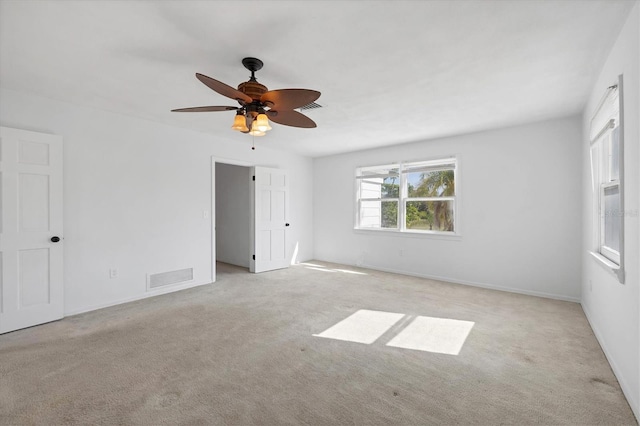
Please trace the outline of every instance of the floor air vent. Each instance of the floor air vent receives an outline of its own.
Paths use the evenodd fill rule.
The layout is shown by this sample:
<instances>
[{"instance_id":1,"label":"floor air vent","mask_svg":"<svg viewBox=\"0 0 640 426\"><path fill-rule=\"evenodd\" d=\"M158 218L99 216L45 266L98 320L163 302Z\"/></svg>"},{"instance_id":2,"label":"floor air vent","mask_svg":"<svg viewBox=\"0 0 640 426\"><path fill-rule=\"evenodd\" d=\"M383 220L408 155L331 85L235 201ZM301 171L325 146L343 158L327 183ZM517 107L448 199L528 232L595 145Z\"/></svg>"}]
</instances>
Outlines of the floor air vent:
<instances>
[{"instance_id":1,"label":"floor air vent","mask_svg":"<svg viewBox=\"0 0 640 426\"><path fill-rule=\"evenodd\" d=\"M187 282L193 280L193 268L184 269L148 275L147 284L147 289L153 289L177 284Z\"/></svg>"}]
</instances>

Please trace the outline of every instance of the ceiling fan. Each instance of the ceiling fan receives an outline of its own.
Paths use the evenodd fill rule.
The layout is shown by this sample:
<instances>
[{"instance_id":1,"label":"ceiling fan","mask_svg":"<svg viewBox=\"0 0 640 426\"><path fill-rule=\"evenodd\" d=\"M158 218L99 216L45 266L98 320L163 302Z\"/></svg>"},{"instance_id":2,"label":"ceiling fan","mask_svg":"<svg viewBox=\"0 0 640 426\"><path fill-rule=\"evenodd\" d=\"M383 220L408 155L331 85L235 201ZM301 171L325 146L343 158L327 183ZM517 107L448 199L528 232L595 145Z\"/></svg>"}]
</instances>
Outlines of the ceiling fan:
<instances>
[{"instance_id":1,"label":"ceiling fan","mask_svg":"<svg viewBox=\"0 0 640 426\"><path fill-rule=\"evenodd\" d=\"M237 101L240 106L205 106L175 109L171 112L202 112L225 111L237 111L232 129L255 136L262 136L270 129L269 120L282 125L304 128L316 128L316 123L308 117L294 110L312 103L322 94L318 91L305 89L291 89L269 90L255 79L255 72L263 68L263 62L256 58L248 57L241 60L244 67L252 72L249 80L240 84L237 90L221 82L196 72L196 78L213 90L222 95Z\"/></svg>"}]
</instances>

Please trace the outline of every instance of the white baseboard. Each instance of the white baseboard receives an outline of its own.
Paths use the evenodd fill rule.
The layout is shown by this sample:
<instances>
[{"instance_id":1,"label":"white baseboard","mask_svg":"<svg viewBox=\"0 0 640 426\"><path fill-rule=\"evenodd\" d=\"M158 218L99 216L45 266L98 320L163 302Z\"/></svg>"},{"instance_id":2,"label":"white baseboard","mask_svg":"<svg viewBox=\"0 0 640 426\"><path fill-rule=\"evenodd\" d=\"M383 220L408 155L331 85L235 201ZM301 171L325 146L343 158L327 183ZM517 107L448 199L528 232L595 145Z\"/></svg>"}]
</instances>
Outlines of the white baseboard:
<instances>
[{"instance_id":1,"label":"white baseboard","mask_svg":"<svg viewBox=\"0 0 640 426\"><path fill-rule=\"evenodd\" d=\"M94 305L69 311L65 311L64 316L65 317L71 316L96 310L144 299L183 290L190 288L208 284L211 284L210 280L209 282L195 283L191 282L185 284L172 286L168 288L163 288L143 293L143 294L127 298L120 299L102 304Z\"/></svg>"},{"instance_id":2,"label":"white baseboard","mask_svg":"<svg viewBox=\"0 0 640 426\"><path fill-rule=\"evenodd\" d=\"M349 265L351 266L398 274L411 276L428 279L465 285L476 287L507 292L526 295L547 298L557 300L580 303L580 298L563 295L527 290L518 289L471 281L462 280L432 275L415 273L400 270L396 270L389 268L384 268L366 264L360 265ZM340 262L331 262L335 264Z\"/></svg>"},{"instance_id":3,"label":"white baseboard","mask_svg":"<svg viewBox=\"0 0 640 426\"><path fill-rule=\"evenodd\" d=\"M630 388L615 361L611 355L599 330L595 325L590 316L589 311L582 303L581 305L584 313L604 354L610 365L630 406L636 418L636 421L640 422L640 405L639 401L633 401L631 398Z\"/></svg>"}]
</instances>

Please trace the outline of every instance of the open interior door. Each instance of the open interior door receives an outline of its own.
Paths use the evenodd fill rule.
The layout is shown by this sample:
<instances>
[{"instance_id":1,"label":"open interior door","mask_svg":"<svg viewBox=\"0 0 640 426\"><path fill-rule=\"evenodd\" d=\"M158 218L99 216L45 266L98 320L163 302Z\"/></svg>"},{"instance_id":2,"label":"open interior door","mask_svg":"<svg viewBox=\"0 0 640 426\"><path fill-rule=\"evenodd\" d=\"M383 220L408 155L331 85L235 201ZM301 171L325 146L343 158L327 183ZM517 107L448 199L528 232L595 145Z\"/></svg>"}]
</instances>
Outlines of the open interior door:
<instances>
[{"instance_id":1,"label":"open interior door","mask_svg":"<svg viewBox=\"0 0 640 426\"><path fill-rule=\"evenodd\" d=\"M0 126L0 334L62 318L64 306L63 293L63 257L62 228L63 224L62 187L62 137L9 128Z\"/></svg>"},{"instance_id":2,"label":"open interior door","mask_svg":"<svg viewBox=\"0 0 640 426\"><path fill-rule=\"evenodd\" d=\"M287 236L289 227L288 217L289 191L289 176L286 170L261 167L253 167L252 201L254 214L252 225L252 244L253 254L250 263L250 271L256 273L289 267L290 261L287 255L288 240Z\"/></svg>"}]
</instances>

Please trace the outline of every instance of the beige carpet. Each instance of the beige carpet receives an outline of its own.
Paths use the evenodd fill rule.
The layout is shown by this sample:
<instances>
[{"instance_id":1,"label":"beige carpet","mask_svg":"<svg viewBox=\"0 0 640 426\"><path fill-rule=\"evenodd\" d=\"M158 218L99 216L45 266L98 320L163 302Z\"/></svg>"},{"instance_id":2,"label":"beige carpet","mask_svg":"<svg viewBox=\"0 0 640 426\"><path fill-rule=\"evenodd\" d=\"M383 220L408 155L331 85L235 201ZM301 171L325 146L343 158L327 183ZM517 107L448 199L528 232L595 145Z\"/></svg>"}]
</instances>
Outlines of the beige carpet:
<instances>
[{"instance_id":1,"label":"beige carpet","mask_svg":"<svg viewBox=\"0 0 640 426\"><path fill-rule=\"evenodd\" d=\"M220 263L217 283L72 317L60 321L0 336L0 425L103 424L107 425L218 424L238 425L407 424L538 424L617 425L637 423L578 304L544 299L365 270L353 275L354 268L317 262L320 267L300 265L284 270L257 275ZM369 345L315 336L362 309L435 318L452 319L474 323L458 356L386 346L403 328L398 325Z\"/></svg>"}]
</instances>

